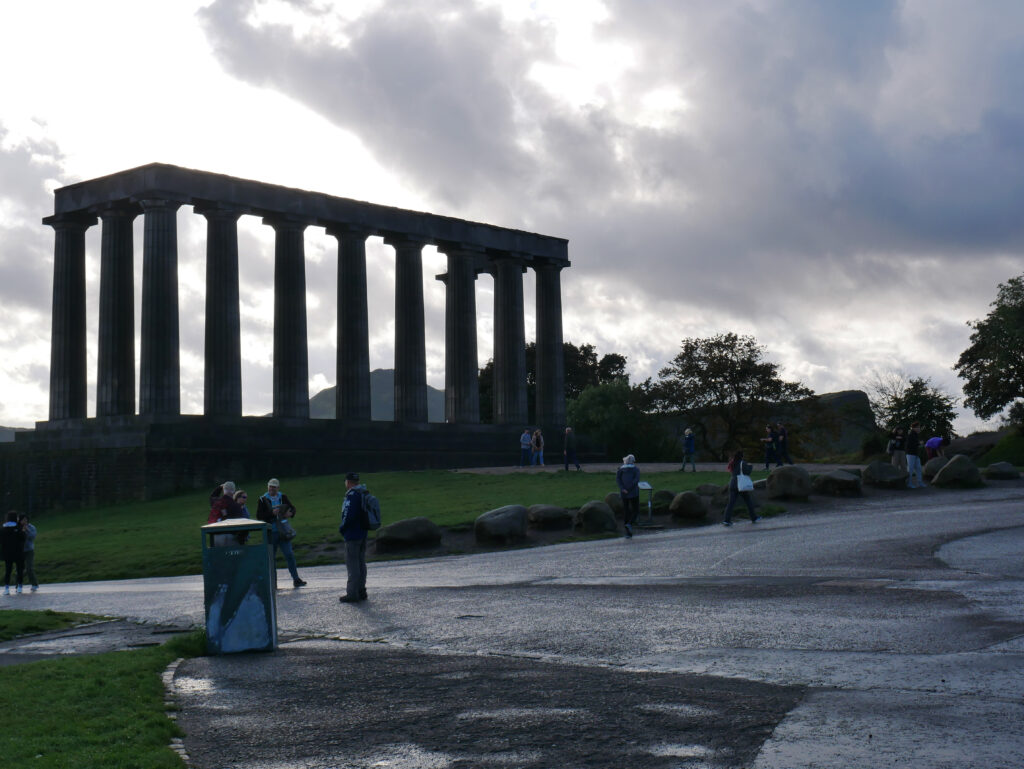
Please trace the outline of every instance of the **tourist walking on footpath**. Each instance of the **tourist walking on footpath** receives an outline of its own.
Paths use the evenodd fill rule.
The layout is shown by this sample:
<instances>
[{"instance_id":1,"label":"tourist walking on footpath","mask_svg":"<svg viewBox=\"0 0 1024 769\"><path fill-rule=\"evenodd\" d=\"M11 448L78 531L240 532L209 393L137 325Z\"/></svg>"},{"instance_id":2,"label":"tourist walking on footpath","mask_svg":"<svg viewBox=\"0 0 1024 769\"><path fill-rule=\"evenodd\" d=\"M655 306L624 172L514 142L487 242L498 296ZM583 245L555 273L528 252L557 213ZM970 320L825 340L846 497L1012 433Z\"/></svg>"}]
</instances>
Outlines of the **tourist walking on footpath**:
<instances>
[{"instance_id":1,"label":"tourist walking on footpath","mask_svg":"<svg viewBox=\"0 0 1024 769\"><path fill-rule=\"evenodd\" d=\"M778 466L782 466L783 462L790 465L794 464L789 454L788 445L788 432L783 423L778 422L776 426L776 434L777 438L776 445L776 454L778 461Z\"/></svg>"},{"instance_id":2,"label":"tourist walking on footpath","mask_svg":"<svg viewBox=\"0 0 1024 769\"><path fill-rule=\"evenodd\" d=\"M695 441L695 436L691 428L686 428L684 432L683 441L683 458L681 470L685 472L687 463L692 465L693 472L697 472L695 464L695 456L696 452Z\"/></svg>"},{"instance_id":3,"label":"tourist walking on footpath","mask_svg":"<svg viewBox=\"0 0 1024 769\"><path fill-rule=\"evenodd\" d=\"M297 510L288 497L280 491L280 481L272 477L267 483L267 492L258 499L257 518L271 525L269 535L273 550L273 556L275 567L278 548L284 556L287 567L293 581L293 586L297 588L308 584L299 577L292 544L295 533L289 521L296 515Z\"/></svg>"},{"instance_id":4,"label":"tourist walking on footpath","mask_svg":"<svg viewBox=\"0 0 1024 769\"><path fill-rule=\"evenodd\" d=\"M524 467L529 465L531 460L532 438L529 428L525 428L520 438L520 461L519 466Z\"/></svg>"},{"instance_id":5,"label":"tourist walking on footpath","mask_svg":"<svg viewBox=\"0 0 1024 769\"><path fill-rule=\"evenodd\" d=\"M771 462L776 462L776 466L781 466L782 462L777 460L777 443L778 437L772 425L768 424L765 429L767 435L760 440L764 445L764 460L766 472L769 471Z\"/></svg>"},{"instance_id":6,"label":"tourist walking on footpath","mask_svg":"<svg viewBox=\"0 0 1024 769\"><path fill-rule=\"evenodd\" d=\"M891 435L888 445L888 452L891 457L891 464L895 467L906 472L907 468L906 453L905 448L906 440L902 427L897 427Z\"/></svg>"},{"instance_id":7,"label":"tourist walking on footpath","mask_svg":"<svg viewBox=\"0 0 1024 769\"><path fill-rule=\"evenodd\" d=\"M752 500L753 484L750 475L752 471L752 465L744 461L743 450L735 452L727 467L731 474L729 485L729 499L725 509L723 525L728 527L732 525L732 512L738 497L742 497L746 505L751 522L755 523L759 520Z\"/></svg>"},{"instance_id":8,"label":"tourist walking on footpath","mask_svg":"<svg viewBox=\"0 0 1024 769\"><path fill-rule=\"evenodd\" d=\"M366 581L367 575L366 552L368 529L369 524L364 509L364 495L367 491L366 486L360 483L359 473L349 472L346 476L346 492L343 503L342 514L339 530L345 541L347 577L346 594L338 598L341 603L355 603L367 600Z\"/></svg>"},{"instance_id":9,"label":"tourist walking on footpath","mask_svg":"<svg viewBox=\"0 0 1024 769\"><path fill-rule=\"evenodd\" d=\"M623 458L623 464L616 473L616 480L623 505L625 536L630 539L633 535L633 527L638 516L639 508L639 471L635 464L635 456L630 454Z\"/></svg>"},{"instance_id":10,"label":"tourist walking on footpath","mask_svg":"<svg viewBox=\"0 0 1024 769\"><path fill-rule=\"evenodd\" d=\"M31 591L35 592L39 586L34 567L35 545L35 541L37 534L36 527L30 523L28 514L21 514L18 519L18 523L23 532L25 537L24 552L24 578L27 583L31 585Z\"/></svg>"},{"instance_id":11,"label":"tourist walking on footpath","mask_svg":"<svg viewBox=\"0 0 1024 769\"><path fill-rule=\"evenodd\" d=\"M533 432L531 447L532 447L532 464L537 465L544 466L544 440L540 428Z\"/></svg>"},{"instance_id":12,"label":"tourist walking on footpath","mask_svg":"<svg viewBox=\"0 0 1024 769\"><path fill-rule=\"evenodd\" d=\"M566 427L565 431L563 447L563 452L565 467L565 471L568 472L570 464L574 464L577 471L581 471L581 467L577 458L577 446L576 437L571 427Z\"/></svg>"},{"instance_id":13,"label":"tourist walking on footpath","mask_svg":"<svg viewBox=\"0 0 1024 769\"><path fill-rule=\"evenodd\" d=\"M25 537L24 531L18 526L18 514L14 511L7 513L5 521L0 531L0 553L5 563L4 586L4 595L10 595L10 584L12 569L16 575L16 593L22 593L25 560L24 557Z\"/></svg>"},{"instance_id":14,"label":"tourist walking on footpath","mask_svg":"<svg viewBox=\"0 0 1024 769\"><path fill-rule=\"evenodd\" d=\"M923 481L921 461L919 453L920 449L920 422L915 422L910 425L910 430L907 436L905 444L906 459L908 475L907 488L923 488L925 484Z\"/></svg>"}]
</instances>

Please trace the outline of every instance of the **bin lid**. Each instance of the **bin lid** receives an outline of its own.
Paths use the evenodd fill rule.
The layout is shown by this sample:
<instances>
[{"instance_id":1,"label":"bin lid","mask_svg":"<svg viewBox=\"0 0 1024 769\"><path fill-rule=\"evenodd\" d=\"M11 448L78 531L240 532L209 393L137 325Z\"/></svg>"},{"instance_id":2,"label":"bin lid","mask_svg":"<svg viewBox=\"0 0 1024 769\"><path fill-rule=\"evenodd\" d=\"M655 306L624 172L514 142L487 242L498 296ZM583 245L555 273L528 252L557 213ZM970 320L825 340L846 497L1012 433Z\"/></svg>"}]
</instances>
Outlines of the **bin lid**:
<instances>
[{"instance_id":1,"label":"bin lid","mask_svg":"<svg viewBox=\"0 0 1024 769\"><path fill-rule=\"evenodd\" d=\"M268 525L264 521L242 518L233 518L215 523L203 525L200 529L204 532L218 533L261 530L266 529Z\"/></svg>"}]
</instances>

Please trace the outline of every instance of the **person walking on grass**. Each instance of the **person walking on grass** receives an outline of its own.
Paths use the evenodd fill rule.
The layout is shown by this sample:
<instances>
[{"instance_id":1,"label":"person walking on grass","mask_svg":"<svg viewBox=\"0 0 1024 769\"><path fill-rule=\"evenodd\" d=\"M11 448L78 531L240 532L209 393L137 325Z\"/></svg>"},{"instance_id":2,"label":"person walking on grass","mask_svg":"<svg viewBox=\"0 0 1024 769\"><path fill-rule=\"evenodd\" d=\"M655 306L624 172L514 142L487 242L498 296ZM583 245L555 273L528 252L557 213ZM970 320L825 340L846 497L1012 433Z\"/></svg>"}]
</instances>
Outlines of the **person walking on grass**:
<instances>
[{"instance_id":1,"label":"person walking on grass","mask_svg":"<svg viewBox=\"0 0 1024 769\"><path fill-rule=\"evenodd\" d=\"M0 553L5 563L4 586L4 595L10 595L10 583L12 571L16 572L16 590L18 594L22 593L25 559L24 560L25 534L18 524L18 514L12 511L7 513L5 521L0 531Z\"/></svg>"},{"instance_id":2,"label":"person walking on grass","mask_svg":"<svg viewBox=\"0 0 1024 769\"><path fill-rule=\"evenodd\" d=\"M366 557L366 549L369 523L364 508L364 495L367 491L366 486L361 483L358 473L350 472L346 475L346 493L344 499L339 530L345 541L347 577L346 594L338 598L341 603L355 603L367 600L366 580L367 576Z\"/></svg>"},{"instance_id":3,"label":"person walking on grass","mask_svg":"<svg viewBox=\"0 0 1024 769\"><path fill-rule=\"evenodd\" d=\"M683 459L681 471L685 472L687 463L692 465L693 472L697 472L695 464L695 456L696 452L695 443L695 436L691 428L686 428L684 432L683 443Z\"/></svg>"},{"instance_id":4,"label":"person walking on grass","mask_svg":"<svg viewBox=\"0 0 1024 769\"><path fill-rule=\"evenodd\" d=\"M28 514L21 514L18 519L18 523L25 535L24 554L24 561L25 565L24 570L25 581L31 585L31 591L35 592L39 586L37 577L34 569L35 541L37 534L36 527L30 523Z\"/></svg>"},{"instance_id":5,"label":"person walking on grass","mask_svg":"<svg viewBox=\"0 0 1024 769\"><path fill-rule=\"evenodd\" d=\"M577 448L576 437L571 427L566 427L564 438L564 446L563 451L565 467L565 471L568 472L570 464L574 464L577 471L581 471L581 467L577 458Z\"/></svg>"},{"instance_id":6,"label":"person walking on grass","mask_svg":"<svg viewBox=\"0 0 1024 769\"><path fill-rule=\"evenodd\" d=\"M639 471L635 464L635 456L630 454L623 458L623 464L616 473L616 480L623 505L624 515L624 526L626 538L631 538L633 534L633 526L637 519L639 511Z\"/></svg>"},{"instance_id":7,"label":"person walking on grass","mask_svg":"<svg viewBox=\"0 0 1024 769\"><path fill-rule=\"evenodd\" d=\"M258 499L257 518L271 525L269 535L273 550L273 557L275 566L278 548L282 553L295 588L304 587L307 583L299 577L291 539L295 536L289 522L296 514L296 509L287 496L280 491L280 481L276 478L271 478L267 484L267 492Z\"/></svg>"},{"instance_id":8,"label":"person walking on grass","mask_svg":"<svg viewBox=\"0 0 1024 769\"><path fill-rule=\"evenodd\" d=\"M732 512L738 497L742 496L747 508L751 522L755 523L760 519L756 513L752 498L752 482L749 489L740 487L741 475L744 479L744 485L749 481L752 470L752 465L744 461L743 450L735 452L727 467L731 474L729 485L729 499L725 509L723 525L727 527L732 526Z\"/></svg>"}]
</instances>

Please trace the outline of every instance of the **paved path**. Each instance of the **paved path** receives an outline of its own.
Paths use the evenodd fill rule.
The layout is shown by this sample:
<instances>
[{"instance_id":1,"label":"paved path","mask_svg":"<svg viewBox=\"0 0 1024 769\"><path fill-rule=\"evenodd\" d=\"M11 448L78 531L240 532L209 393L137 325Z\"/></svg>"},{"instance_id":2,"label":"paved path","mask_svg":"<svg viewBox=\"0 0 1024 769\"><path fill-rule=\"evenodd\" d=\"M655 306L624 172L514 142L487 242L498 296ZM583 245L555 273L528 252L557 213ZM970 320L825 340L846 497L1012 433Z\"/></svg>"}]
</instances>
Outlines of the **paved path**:
<instances>
[{"instance_id":1,"label":"paved path","mask_svg":"<svg viewBox=\"0 0 1024 769\"><path fill-rule=\"evenodd\" d=\"M754 767L764 769L807 767L1024 767L1024 617L1024 489L1018 484L967 492L927 490L854 501L823 513L788 515L754 524L652 533L621 539L470 556L370 564L370 602L349 607L336 602L344 583L343 566L305 569L308 588L280 591L279 614L284 640L280 653L187 660L173 676L187 750L197 767ZM175 624L202 623L202 586L199 577L51 586L19 600L19 606L87 611Z\"/></svg>"}]
</instances>

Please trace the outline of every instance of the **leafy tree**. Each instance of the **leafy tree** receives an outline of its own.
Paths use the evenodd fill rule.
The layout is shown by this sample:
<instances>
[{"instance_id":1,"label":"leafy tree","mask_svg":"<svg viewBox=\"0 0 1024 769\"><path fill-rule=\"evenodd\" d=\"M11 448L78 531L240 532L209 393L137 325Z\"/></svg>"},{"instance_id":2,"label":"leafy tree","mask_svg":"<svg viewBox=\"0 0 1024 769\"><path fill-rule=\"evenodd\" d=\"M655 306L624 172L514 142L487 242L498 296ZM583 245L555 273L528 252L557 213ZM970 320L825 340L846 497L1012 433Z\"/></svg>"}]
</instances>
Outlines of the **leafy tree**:
<instances>
[{"instance_id":1,"label":"leafy tree","mask_svg":"<svg viewBox=\"0 0 1024 769\"><path fill-rule=\"evenodd\" d=\"M778 365L764 359L765 349L751 336L724 333L712 337L683 339L681 350L669 364L659 372L659 381L653 385L648 382L641 386L650 407L657 412L681 414L692 425L705 450L720 458L744 444L753 445L762 435L763 424L771 417L774 404L798 400L813 395L812 391L798 382L785 382L778 376Z\"/></svg>"},{"instance_id":2,"label":"leafy tree","mask_svg":"<svg viewBox=\"0 0 1024 769\"><path fill-rule=\"evenodd\" d=\"M999 285L996 299L991 304L992 309L985 318L967 323L973 330L968 348L961 355L953 368L964 381L965 405L972 409L979 418L988 419L1008 408L1009 421L1024 425L1024 274Z\"/></svg>"},{"instance_id":3,"label":"leafy tree","mask_svg":"<svg viewBox=\"0 0 1024 769\"><path fill-rule=\"evenodd\" d=\"M631 452L646 461L672 456L672 441L656 417L644 412L642 391L638 388L631 388L624 376L608 382L588 387L575 399L568 402L567 409L567 420L577 433L584 435L605 447L608 458L617 459Z\"/></svg>"},{"instance_id":4,"label":"leafy tree","mask_svg":"<svg viewBox=\"0 0 1024 769\"><path fill-rule=\"evenodd\" d=\"M901 372L876 373L868 386L870 404L880 425L890 431L898 427L908 429L910 424L916 421L921 423L922 434L926 436L938 435L953 436L953 421L956 417L955 398L932 385L930 379L918 377L909 377Z\"/></svg>"}]
</instances>

